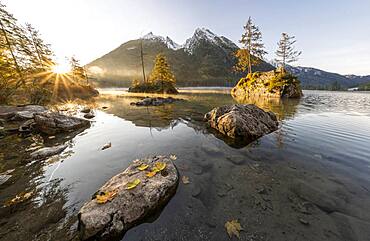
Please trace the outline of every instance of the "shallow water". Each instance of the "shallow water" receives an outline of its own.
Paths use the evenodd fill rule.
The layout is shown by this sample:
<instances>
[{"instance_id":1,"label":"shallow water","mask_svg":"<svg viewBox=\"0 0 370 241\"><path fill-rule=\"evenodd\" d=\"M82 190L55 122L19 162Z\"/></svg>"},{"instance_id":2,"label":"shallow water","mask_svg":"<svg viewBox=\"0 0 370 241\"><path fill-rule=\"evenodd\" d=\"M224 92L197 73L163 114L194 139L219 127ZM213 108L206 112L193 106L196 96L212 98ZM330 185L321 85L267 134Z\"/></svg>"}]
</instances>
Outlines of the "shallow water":
<instances>
[{"instance_id":1,"label":"shallow water","mask_svg":"<svg viewBox=\"0 0 370 241\"><path fill-rule=\"evenodd\" d=\"M0 207L0 240L76 240L76 216L83 203L89 200L94 192L111 177L125 169L133 159L160 154L174 154L179 158L175 161L181 176L189 176L190 184L186 185L180 183L176 194L163 211L143 224L128 231L121 240L229 240L223 226L227 220L238 219L245 231L241 233L241 240L357 240L364 240L361 235L367 235L363 229L370 221L370 93L344 92L305 91L302 100L254 99L237 100L244 103L252 103L276 113L281 123L279 130L248 145L237 145L207 129L202 120L204 113L219 105L237 103L229 94L229 89L183 89L178 97L185 100L169 105L154 107L142 107L130 106L130 102L137 100L142 96L127 94L124 90L104 92L93 104L96 108L92 127L74 137L59 136L54 140L45 139L45 145L52 145L68 140L69 147L60 158L41 162L30 162L25 149L32 142L15 136L0 139L0 172L15 168L12 178L0 186L0 202L3 203L23 191L35 191L30 201L10 207ZM309 213L300 211L301 206L306 202L313 203ZM112 142L112 147L102 152L101 147L108 142ZM310 225L303 224L300 219L306 220ZM321 204L322 199L329 203Z\"/></svg>"}]
</instances>

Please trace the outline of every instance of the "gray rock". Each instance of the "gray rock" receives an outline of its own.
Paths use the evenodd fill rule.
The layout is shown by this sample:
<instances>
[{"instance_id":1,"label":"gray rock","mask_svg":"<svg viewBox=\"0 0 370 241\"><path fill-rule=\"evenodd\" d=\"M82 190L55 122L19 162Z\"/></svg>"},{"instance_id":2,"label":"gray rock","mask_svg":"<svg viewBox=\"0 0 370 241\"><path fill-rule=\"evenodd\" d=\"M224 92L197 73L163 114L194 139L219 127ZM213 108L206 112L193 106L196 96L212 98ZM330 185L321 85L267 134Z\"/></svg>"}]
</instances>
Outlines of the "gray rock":
<instances>
[{"instance_id":1,"label":"gray rock","mask_svg":"<svg viewBox=\"0 0 370 241\"><path fill-rule=\"evenodd\" d=\"M90 127L90 122L86 120L79 118L64 115L57 113L41 113L39 114L35 114L34 116L35 124L35 128L41 132L45 133L46 134L53 135L57 133L65 132L69 132L84 128Z\"/></svg>"},{"instance_id":2,"label":"gray rock","mask_svg":"<svg viewBox=\"0 0 370 241\"><path fill-rule=\"evenodd\" d=\"M113 177L98 190L97 194L114 191L118 192L115 198L108 202L103 204L98 204L94 196L92 200L84 204L78 215L80 236L83 241L92 237L107 239L121 234L136 225L142 222L147 217L167 203L174 194L176 190L179 179L177 169L169 158L163 156L160 156L147 160L140 161L153 167L155 162L160 161L167 164L165 169L149 179L146 175L146 171L140 171L136 168L141 164L138 162L134 162L123 172ZM126 188L127 183L136 179L142 180L135 188L128 190Z\"/></svg>"},{"instance_id":3,"label":"gray rock","mask_svg":"<svg viewBox=\"0 0 370 241\"><path fill-rule=\"evenodd\" d=\"M84 118L89 119L91 119L95 117L95 115L91 113L88 113L84 115Z\"/></svg>"},{"instance_id":4,"label":"gray rock","mask_svg":"<svg viewBox=\"0 0 370 241\"><path fill-rule=\"evenodd\" d=\"M322 210L328 213L331 213L337 211L344 211L345 209L345 201L333 195L329 195L326 193L320 190L309 184L302 181L297 181L296 183L292 184L291 190L297 195L303 199L308 201L314 204Z\"/></svg>"},{"instance_id":5,"label":"gray rock","mask_svg":"<svg viewBox=\"0 0 370 241\"><path fill-rule=\"evenodd\" d=\"M22 124L20 126L18 130L20 131L18 132L30 132L35 124L35 121L32 119L30 119L26 121Z\"/></svg>"},{"instance_id":6,"label":"gray rock","mask_svg":"<svg viewBox=\"0 0 370 241\"><path fill-rule=\"evenodd\" d=\"M42 148L31 153L30 156L34 159L44 159L51 156L56 155L60 153L66 149L67 147L67 145L58 145L60 146L48 147Z\"/></svg>"},{"instance_id":7,"label":"gray rock","mask_svg":"<svg viewBox=\"0 0 370 241\"><path fill-rule=\"evenodd\" d=\"M47 111L45 107L37 105L27 105L25 106L0 106L0 118L7 120L15 120L15 121L32 119L35 113L43 113Z\"/></svg>"},{"instance_id":8,"label":"gray rock","mask_svg":"<svg viewBox=\"0 0 370 241\"><path fill-rule=\"evenodd\" d=\"M142 106L158 106L160 105L172 103L176 101L180 101L182 99L176 99L171 97L165 98L161 97L157 97L153 98L148 97L140 101L136 102L132 102L131 105Z\"/></svg>"},{"instance_id":9,"label":"gray rock","mask_svg":"<svg viewBox=\"0 0 370 241\"><path fill-rule=\"evenodd\" d=\"M16 169L10 169L12 170L8 170L2 173L0 173L0 185L4 184L7 181L13 176L9 174L11 173Z\"/></svg>"},{"instance_id":10,"label":"gray rock","mask_svg":"<svg viewBox=\"0 0 370 241\"><path fill-rule=\"evenodd\" d=\"M256 139L264 135L272 132L278 129L278 122L276 117L274 113L270 112L266 112L255 105L249 104L247 105L237 104L235 105L227 105L215 108L211 111L206 114L204 118L208 123L211 127L217 130L223 134L235 139L243 139L251 141Z\"/></svg>"},{"instance_id":11,"label":"gray rock","mask_svg":"<svg viewBox=\"0 0 370 241\"><path fill-rule=\"evenodd\" d=\"M82 113L86 113L86 114L91 112L91 109L87 107L84 107L81 111Z\"/></svg>"}]
</instances>

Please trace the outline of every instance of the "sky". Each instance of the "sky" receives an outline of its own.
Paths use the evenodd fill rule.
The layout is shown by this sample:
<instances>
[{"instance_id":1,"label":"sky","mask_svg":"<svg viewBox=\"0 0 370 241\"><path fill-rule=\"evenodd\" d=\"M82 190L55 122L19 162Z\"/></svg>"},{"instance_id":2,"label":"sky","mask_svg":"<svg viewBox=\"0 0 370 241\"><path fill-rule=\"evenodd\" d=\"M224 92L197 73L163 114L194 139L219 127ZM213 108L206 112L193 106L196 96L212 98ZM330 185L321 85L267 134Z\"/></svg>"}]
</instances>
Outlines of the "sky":
<instances>
[{"instance_id":1,"label":"sky","mask_svg":"<svg viewBox=\"0 0 370 241\"><path fill-rule=\"evenodd\" d=\"M183 44L187 38L191 37L196 27L203 27L208 28L216 34L225 36L237 43L242 33L245 22L250 15L262 31L264 43L268 52L267 59L273 59L277 43L283 31L295 36L297 40L296 49L303 51L299 61L293 65L313 67L332 72L347 74L370 75L370 0L364 0L51 0L1 0L20 22L28 22L38 29L46 41L51 44L59 60L74 55L85 64L107 53L129 40L138 38L151 31L157 35L168 36L178 43Z\"/></svg>"}]
</instances>

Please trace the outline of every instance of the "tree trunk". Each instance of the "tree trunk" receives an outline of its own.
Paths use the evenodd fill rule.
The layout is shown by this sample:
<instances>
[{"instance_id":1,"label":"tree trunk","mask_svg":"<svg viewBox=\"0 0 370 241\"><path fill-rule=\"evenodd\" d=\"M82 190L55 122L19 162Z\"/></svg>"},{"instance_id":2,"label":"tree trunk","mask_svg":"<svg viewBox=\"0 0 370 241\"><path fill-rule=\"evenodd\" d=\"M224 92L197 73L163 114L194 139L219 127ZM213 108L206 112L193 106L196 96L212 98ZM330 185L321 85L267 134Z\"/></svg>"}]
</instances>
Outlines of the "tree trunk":
<instances>
[{"instance_id":1,"label":"tree trunk","mask_svg":"<svg viewBox=\"0 0 370 241\"><path fill-rule=\"evenodd\" d=\"M142 67L143 79L143 83L146 83L145 69L144 64L144 60L143 55L144 57L143 50L143 43L141 39L141 43L140 47L141 45L140 51L141 63Z\"/></svg>"}]
</instances>

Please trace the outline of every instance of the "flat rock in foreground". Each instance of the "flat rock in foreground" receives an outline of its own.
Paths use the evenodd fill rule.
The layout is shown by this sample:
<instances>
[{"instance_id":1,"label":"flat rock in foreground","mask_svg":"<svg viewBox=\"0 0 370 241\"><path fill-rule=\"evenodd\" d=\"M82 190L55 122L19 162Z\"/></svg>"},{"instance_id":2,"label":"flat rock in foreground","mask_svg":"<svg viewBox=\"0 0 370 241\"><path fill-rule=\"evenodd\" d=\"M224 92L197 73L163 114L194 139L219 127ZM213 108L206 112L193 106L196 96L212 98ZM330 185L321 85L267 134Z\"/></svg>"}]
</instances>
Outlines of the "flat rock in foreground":
<instances>
[{"instance_id":1,"label":"flat rock in foreground","mask_svg":"<svg viewBox=\"0 0 370 241\"><path fill-rule=\"evenodd\" d=\"M46 112L47 110L45 107L37 105L27 105L25 106L0 106L0 118L7 120L28 120L33 118L34 114Z\"/></svg>"},{"instance_id":2,"label":"flat rock in foreground","mask_svg":"<svg viewBox=\"0 0 370 241\"><path fill-rule=\"evenodd\" d=\"M130 228L143 222L143 220L165 205L175 193L179 179L177 169L169 158L162 156L158 156L151 159L134 161L125 171L113 177L97 191L92 200L84 204L79 213L79 230L81 239L84 240L94 237L105 240L117 236L124 234ZM151 178L146 175L158 164L162 164L166 164L164 169L158 172ZM98 203L98 198L105 195L110 196L114 193L113 198L107 202L103 203ZM126 189L130 186L130 182L137 182L132 189ZM144 170L140 171L138 167L145 167L145 164L149 166Z\"/></svg>"},{"instance_id":3,"label":"flat rock in foreground","mask_svg":"<svg viewBox=\"0 0 370 241\"><path fill-rule=\"evenodd\" d=\"M233 105L227 105L215 108L211 111L206 114L204 118L208 123L211 127L217 130L221 133L235 139L245 140L252 141L264 135L272 132L278 129L278 122L276 117L274 113L270 112L266 112L260 108L256 106L251 104L246 105L238 104Z\"/></svg>"},{"instance_id":4,"label":"flat rock in foreground","mask_svg":"<svg viewBox=\"0 0 370 241\"><path fill-rule=\"evenodd\" d=\"M35 127L41 132L51 135L58 133L65 132L69 132L84 128L90 127L90 121L79 118L68 116L54 112L55 113L39 113L34 115Z\"/></svg>"}]
</instances>

